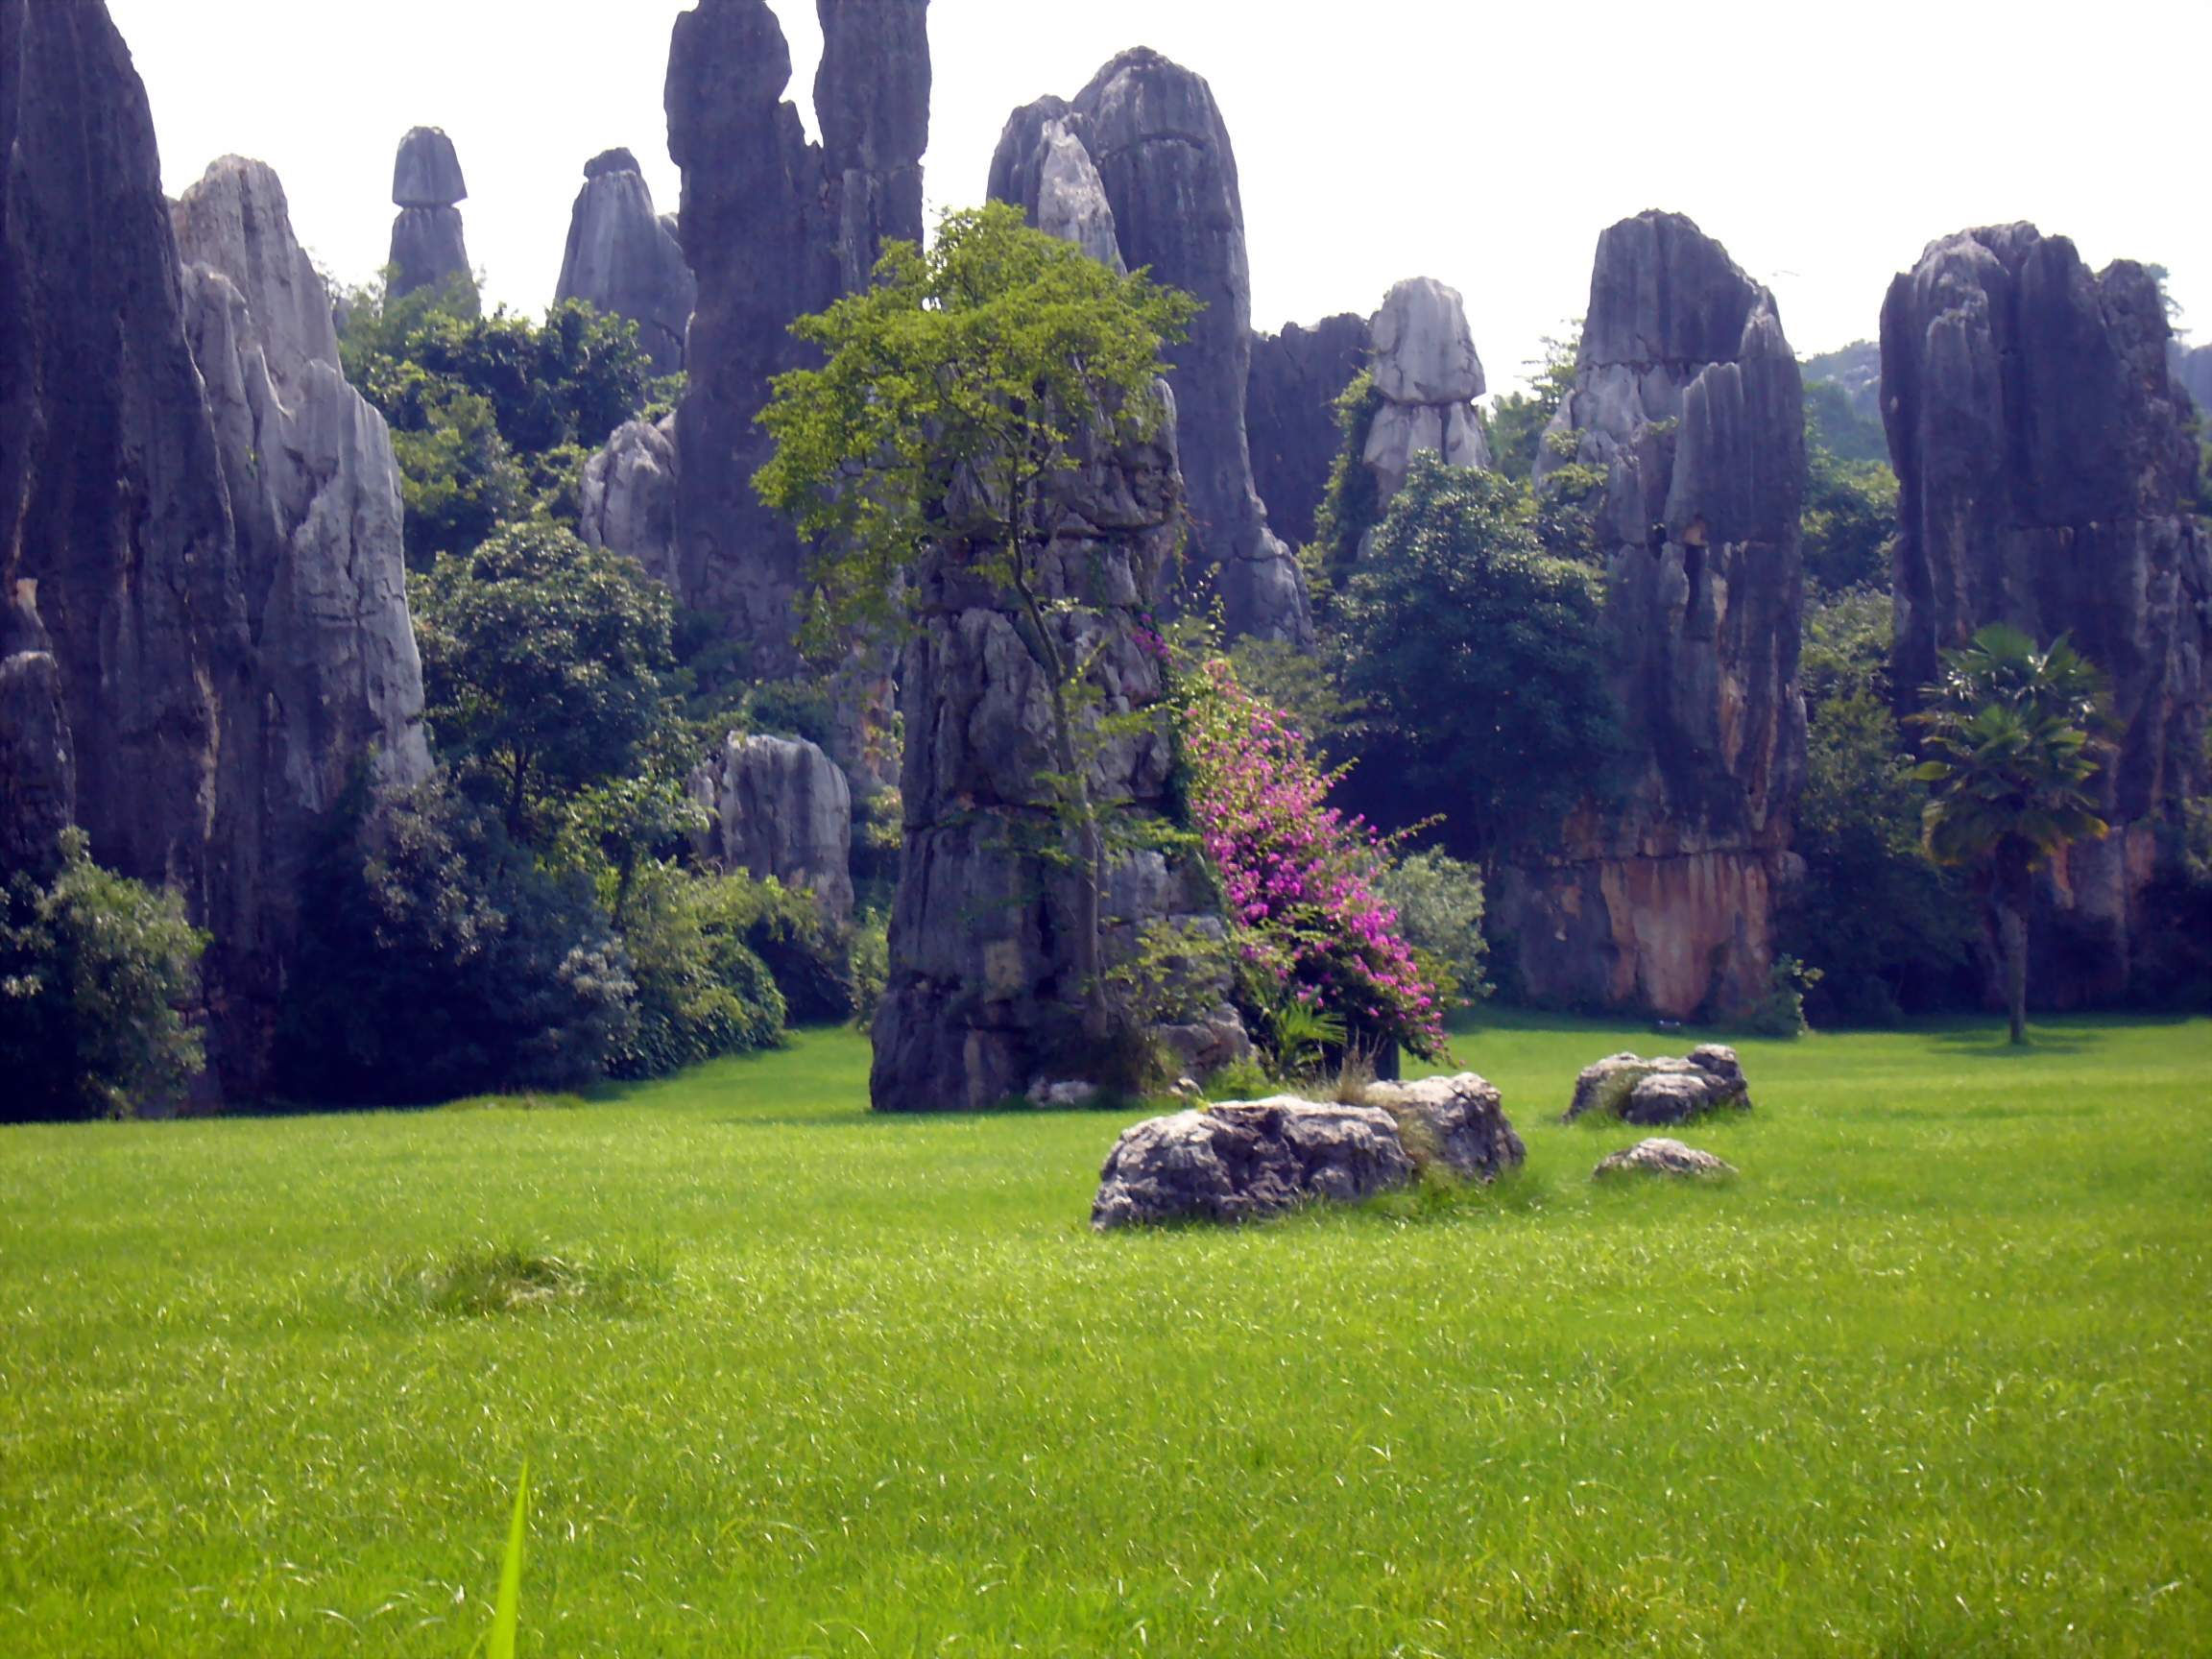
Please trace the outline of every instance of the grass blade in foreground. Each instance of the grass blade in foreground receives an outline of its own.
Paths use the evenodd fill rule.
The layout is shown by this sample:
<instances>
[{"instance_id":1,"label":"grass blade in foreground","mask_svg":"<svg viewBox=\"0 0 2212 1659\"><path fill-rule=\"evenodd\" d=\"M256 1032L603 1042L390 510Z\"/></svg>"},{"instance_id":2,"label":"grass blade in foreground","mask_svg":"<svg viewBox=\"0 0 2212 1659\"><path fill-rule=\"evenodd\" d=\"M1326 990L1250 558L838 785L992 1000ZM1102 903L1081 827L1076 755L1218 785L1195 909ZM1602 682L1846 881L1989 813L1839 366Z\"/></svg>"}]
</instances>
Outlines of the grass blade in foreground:
<instances>
[{"instance_id":1,"label":"grass blade in foreground","mask_svg":"<svg viewBox=\"0 0 2212 1659\"><path fill-rule=\"evenodd\" d=\"M516 1659L518 1619L519 1594L528 1501L528 1464L525 1458L520 1474L502 1569L488 1653L490 1659Z\"/></svg>"}]
</instances>

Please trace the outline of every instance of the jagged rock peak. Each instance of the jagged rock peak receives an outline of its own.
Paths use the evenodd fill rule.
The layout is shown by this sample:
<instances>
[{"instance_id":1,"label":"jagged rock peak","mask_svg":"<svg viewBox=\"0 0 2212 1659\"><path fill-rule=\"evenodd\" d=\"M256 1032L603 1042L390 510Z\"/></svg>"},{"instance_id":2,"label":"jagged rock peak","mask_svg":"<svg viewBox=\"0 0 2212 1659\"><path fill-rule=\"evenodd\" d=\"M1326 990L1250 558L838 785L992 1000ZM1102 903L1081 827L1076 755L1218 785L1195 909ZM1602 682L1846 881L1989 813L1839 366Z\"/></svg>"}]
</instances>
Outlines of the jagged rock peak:
<instances>
[{"instance_id":1,"label":"jagged rock peak","mask_svg":"<svg viewBox=\"0 0 2212 1659\"><path fill-rule=\"evenodd\" d=\"M1806 722L1797 682L1803 603L1799 523L1806 479L1801 376L1769 295L1684 216L1649 211L1610 227L1599 239L1576 378L1537 458L1541 480L1570 458L1603 474L1597 527L1607 574L1606 635L1633 783L1607 811L1575 813L1551 846L1529 850L1507 870L1497 912L1500 932L1519 947L1524 992L1540 998L1672 1016L1743 1014L1769 993L1776 910L1789 874L1789 826L1805 767Z\"/></svg>"},{"instance_id":2,"label":"jagged rock peak","mask_svg":"<svg viewBox=\"0 0 2212 1659\"><path fill-rule=\"evenodd\" d=\"M673 374L684 368L686 334L698 289L678 239L656 209L651 191L628 150L602 153L585 167L586 181L575 202L555 301L584 301L602 313L629 318L638 325L640 342L660 374Z\"/></svg>"},{"instance_id":3,"label":"jagged rock peak","mask_svg":"<svg viewBox=\"0 0 2212 1659\"><path fill-rule=\"evenodd\" d=\"M1377 390L1392 402L1436 404L1473 401L1487 389L1460 292L1433 278L1418 276L1393 285L1371 326Z\"/></svg>"},{"instance_id":4,"label":"jagged rock peak","mask_svg":"<svg viewBox=\"0 0 2212 1659\"><path fill-rule=\"evenodd\" d=\"M1249 269L1236 160L1225 123L1207 81L1147 47L1124 51L1103 66L1071 104L1046 97L1013 112L991 165L990 195L1022 206L1032 221L1102 252L1107 214L1122 268L1149 268L1155 279L1193 294L1205 303L1168 373L1183 422L1180 437L1190 520L1188 564L1195 583L1220 596L1231 632L1307 643L1311 630L1303 578L1286 546L1271 533L1254 480L1245 421L1251 355ZM1089 173L1098 179L1105 213L1088 204Z\"/></svg>"},{"instance_id":5,"label":"jagged rock peak","mask_svg":"<svg viewBox=\"0 0 2212 1659\"><path fill-rule=\"evenodd\" d=\"M1581 340L1579 365L1594 367L1613 365L1691 367L1735 359L1752 310L1763 303L1773 310L1772 296L1741 270L1721 246L1683 214L1648 210L1611 226L1600 237Z\"/></svg>"},{"instance_id":6,"label":"jagged rock peak","mask_svg":"<svg viewBox=\"0 0 2212 1659\"><path fill-rule=\"evenodd\" d=\"M262 161L232 156L218 158L174 205L173 215L180 256L224 274L238 289L252 315L272 379L289 396L301 386L309 361L338 365L339 349L328 288L292 231L284 189L275 171Z\"/></svg>"},{"instance_id":7,"label":"jagged rock peak","mask_svg":"<svg viewBox=\"0 0 2212 1659\"><path fill-rule=\"evenodd\" d=\"M788 42L764 0L702 0L675 21L666 94L670 153L685 174L680 243L698 282L687 353L690 378L679 423L678 562L682 586L695 607L727 619L756 672L775 677L797 669L794 607L804 582L804 556L788 524L758 503L750 480L768 456L768 441L754 419L768 400L772 376L816 359L788 334L789 324L865 283L886 239L920 240L924 231L921 156L926 146L930 73L924 0L819 0L826 45L816 91L824 145L809 144L797 108L783 98L792 75Z\"/></svg>"},{"instance_id":8,"label":"jagged rock peak","mask_svg":"<svg viewBox=\"0 0 2212 1659\"><path fill-rule=\"evenodd\" d=\"M1460 293L1431 277L1407 279L1393 286L1369 328L1376 389L1383 401L1369 429L1362 459L1375 477L1381 501L1387 501L1403 487L1415 454L1433 452L1455 467L1488 468L1491 456L1474 402L1486 386Z\"/></svg>"},{"instance_id":9,"label":"jagged rock peak","mask_svg":"<svg viewBox=\"0 0 2212 1659\"><path fill-rule=\"evenodd\" d=\"M450 208L466 199L468 194L455 145L442 128L415 127L401 140L396 159L393 191L394 204L403 208Z\"/></svg>"}]
</instances>

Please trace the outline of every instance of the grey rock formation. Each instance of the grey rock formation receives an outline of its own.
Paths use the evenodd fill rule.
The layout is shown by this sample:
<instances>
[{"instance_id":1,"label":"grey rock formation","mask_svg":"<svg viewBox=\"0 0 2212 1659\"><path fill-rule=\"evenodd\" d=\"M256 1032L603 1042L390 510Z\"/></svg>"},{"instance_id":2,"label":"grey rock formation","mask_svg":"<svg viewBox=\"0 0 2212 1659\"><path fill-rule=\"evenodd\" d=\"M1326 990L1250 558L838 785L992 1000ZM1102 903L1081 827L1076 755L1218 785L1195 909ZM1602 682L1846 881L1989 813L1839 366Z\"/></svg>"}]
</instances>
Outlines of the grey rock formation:
<instances>
[{"instance_id":1,"label":"grey rock formation","mask_svg":"<svg viewBox=\"0 0 2212 1659\"><path fill-rule=\"evenodd\" d=\"M2212 431L2212 344L2184 349L2176 342L2169 353L2173 375L2189 395L2200 416L2205 419L2207 425L2200 430Z\"/></svg>"},{"instance_id":2,"label":"grey rock formation","mask_svg":"<svg viewBox=\"0 0 2212 1659\"><path fill-rule=\"evenodd\" d=\"M958 502L949 504L947 536L917 573L918 627L906 649L900 692L906 734L902 783L905 850L890 931L891 974L875 1026L874 1101L878 1110L976 1109L1026 1093L1033 1083L1093 1076L1081 1030L1084 993L1077 950L1078 885L1057 854L1063 834L1045 776L1054 770L1049 685L1021 630L1018 602L971 568L989 552L989 532L964 530ZM1175 547L1181 485L1170 430L1149 444L1088 451L1079 469L1057 477L1039 519L1044 597L1068 660L1086 662L1099 715L1124 717L1156 708L1164 694L1160 664L1138 633ZM1136 929L1150 919L1197 915L1207 907L1193 872L1150 852L1118 858L1103 882L1109 962L1134 947ZM1102 739L1090 761L1093 796L1137 822L1167 813L1172 755L1166 731L1147 727Z\"/></svg>"},{"instance_id":3,"label":"grey rock formation","mask_svg":"<svg viewBox=\"0 0 2212 1659\"><path fill-rule=\"evenodd\" d=\"M1410 1155L1419 1166L1436 1165L1459 1178L1488 1181L1524 1163L1527 1150L1503 1111L1500 1090L1479 1075L1471 1072L1410 1083L1375 1083L1366 1090L1362 1102L1389 1112Z\"/></svg>"},{"instance_id":4,"label":"grey rock formation","mask_svg":"<svg viewBox=\"0 0 2212 1659\"><path fill-rule=\"evenodd\" d=\"M256 706L227 724L226 739L262 841L248 904L224 934L235 1004L273 1017L297 931L296 895L325 818L364 761L377 784L409 787L429 774L420 658L406 602L399 472L384 420L344 378L323 287L294 235L281 184L266 164L227 156L186 192L174 212L183 271L186 335L203 376L236 537L235 579L252 638Z\"/></svg>"},{"instance_id":5,"label":"grey rock formation","mask_svg":"<svg viewBox=\"0 0 2212 1659\"><path fill-rule=\"evenodd\" d=\"M1335 401L1369 362L1369 328L1365 318L1347 313L1323 320L1310 329L1291 324L1278 335L1255 335L1247 385L1247 433L1256 487L1267 507L1271 528L1293 546L1314 540L1315 522L1343 437L1335 417Z\"/></svg>"},{"instance_id":6,"label":"grey rock formation","mask_svg":"<svg viewBox=\"0 0 2212 1659\"><path fill-rule=\"evenodd\" d=\"M75 813L103 864L176 889L214 940L204 967L212 1054L228 1086L249 1092L258 1083L290 943L292 886L318 817L357 765L373 756L387 778L403 782L424 768L419 675L400 580L398 483L382 424L325 359L331 330L273 176L250 162L220 162L169 217L144 93L103 5L0 0L0 153L14 156L0 203L9 255L0 265L0 590L10 601L0 639L12 704L35 710L31 740L8 743L8 800L53 804L75 767ZM205 265L180 267L178 231ZM35 711L57 686L61 721Z\"/></svg>"},{"instance_id":7,"label":"grey rock formation","mask_svg":"<svg viewBox=\"0 0 2212 1659\"><path fill-rule=\"evenodd\" d=\"M1262 1217L1314 1201L1354 1202L1407 1184L1414 1170L1390 1114L1374 1107L1319 1104L1286 1096L1262 1101L1225 1104L1156 1118L1123 1132L1106 1161L1091 1216L1095 1231L1176 1220L1234 1222Z\"/></svg>"},{"instance_id":8,"label":"grey rock formation","mask_svg":"<svg viewBox=\"0 0 2212 1659\"><path fill-rule=\"evenodd\" d=\"M692 777L692 796L708 812L712 823L699 849L714 865L813 893L825 918L840 927L851 921L855 899L851 875L854 800L845 776L818 746L803 740L732 733L722 749Z\"/></svg>"},{"instance_id":9,"label":"grey rock formation","mask_svg":"<svg viewBox=\"0 0 2212 1659\"><path fill-rule=\"evenodd\" d=\"M1306 643L1312 636L1302 576L1288 550L1271 531L1254 482L1245 423L1251 351L1249 270L1235 155L1208 83L1154 52L1141 48L1123 53L1102 68L1071 105L1050 97L1014 112L993 158L989 194L1022 207L1031 220L1090 246L1104 237L1104 215L1070 205L1087 193L1092 173L1099 180L1123 268L1149 267L1155 279L1195 294L1205 304L1186 344L1170 352L1190 520L1189 562L1193 580L1220 596L1231 632Z\"/></svg>"},{"instance_id":10,"label":"grey rock formation","mask_svg":"<svg viewBox=\"0 0 2212 1659\"><path fill-rule=\"evenodd\" d=\"M1722 1178L1737 1174L1735 1167L1715 1155L1668 1138L1648 1138L1601 1161L1593 1171L1594 1179L1626 1173L1697 1179Z\"/></svg>"},{"instance_id":11,"label":"grey rock formation","mask_svg":"<svg viewBox=\"0 0 2212 1659\"><path fill-rule=\"evenodd\" d=\"M393 190L394 204L404 208L450 208L467 199L468 191L454 144L442 129L417 126L403 136L396 157Z\"/></svg>"},{"instance_id":12,"label":"grey rock formation","mask_svg":"<svg viewBox=\"0 0 2212 1659\"><path fill-rule=\"evenodd\" d=\"M582 301L604 314L622 316L638 324L639 339L658 374L672 374L684 369L685 337L696 298L696 283L673 228L656 212L649 186L630 151L618 149L595 156L585 168L586 182L575 203L555 301Z\"/></svg>"},{"instance_id":13,"label":"grey rock formation","mask_svg":"<svg viewBox=\"0 0 2212 1659\"><path fill-rule=\"evenodd\" d=\"M676 20L666 94L670 153L684 172L681 242L698 284L687 355L690 378L678 421L677 560L672 586L686 606L727 618L755 674L770 678L798 669L795 608L804 581L802 550L790 527L757 499L751 479L772 451L755 418L768 400L772 376L811 360L787 326L864 281L887 238L920 241L924 229L920 158L926 146L930 74L925 0L819 0L826 47L814 91L824 144L808 142L796 107L782 100L792 73L787 42L765 0L704 0Z\"/></svg>"},{"instance_id":14,"label":"grey rock formation","mask_svg":"<svg viewBox=\"0 0 2212 1659\"><path fill-rule=\"evenodd\" d=\"M1376 480L1379 501L1387 502L1404 485L1414 454L1435 453L1451 466L1487 468L1491 458L1473 401L1487 389L1459 292L1431 278L1414 278L1394 285L1369 328L1375 381L1382 404L1369 427L1362 459Z\"/></svg>"},{"instance_id":15,"label":"grey rock formation","mask_svg":"<svg viewBox=\"0 0 2212 1659\"><path fill-rule=\"evenodd\" d=\"M235 903L208 829L221 801L221 709L251 703L251 641L234 580L235 545L211 421L184 335L178 266L145 93L104 6L0 0L0 155L11 158L0 186L6 252L0 266L0 589L10 599L10 656L35 659L14 672L45 677L30 613L48 638L74 751L77 816L99 860L134 878L174 884L204 922ZM49 729L32 745L35 772L51 779Z\"/></svg>"},{"instance_id":16,"label":"grey rock formation","mask_svg":"<svg viewBox=\"0 0 2212 1659\"><path fill-rule=\"evenodd\" d=\"M579 532L587 543L625 554L681 596L677 579L676 520L678 450L675 414L656 423L634 420L616 430L606 446L588 459L581 480Z\"/></svg>"},{"instance_id":17,"label":"grey rock formation","mask_svg":"<svg viewBox=\"0 0 2212 1659\"><path fill-rule=\"evenodd\" d=\"M393 198L401 210L395 222L388 262L394 268L388 292L396 299L423 290L440 290L457 276L473 283L473 269L468 256L462 217L456 204L468 195L454 147L442 129L417 127L402 138L396 160Z\"/></svg>"},{"instance_id":18,"label":"grey rock formation","mask_svg":"<svg viewBox=\"0 0 2212 1659\"><path fill-rule=\"evenodd\" d=\"M58 853L61 834L75 821L75 763L60 668L36 613L35 580L19 580L14 592L0 597L0 877L20 869L42 874Z\"/></svg>"},{"instance_id":19,"label":"grey rock formation","mask_svg":"<svg viewBox=\"0 0 2212 1659\"><path fill-rule=\"evenodd\" d=\"M2203 785L2208 659L2212 659L2212 550L2192 510L2200 457L2188 431L2189 402L2169 370L2169 328L2155 282L2142 267L2123 260L2092 276L2069 240L2018 225L1970 230L1936 242L1892 284L1883 315L1883 387L1887 434L1902 494L1894 567L1894 686L1906 709L1937 672L1938 655L1990 621L2010 622L2046 643L2061 633L2111 677L2119 753L2101 781L2110 836L2079 846L2045 879L2032 986L2059 1004L2104 999L2126 990L2136 946L2160 921L2145 911L2144 893L2159 871L2179 863L2181 802Z\"/></svg>"},{"instance_id":20,"label":"grey rock formation","mask_svg":"<svg viewBox=\"0 0 2212 1659\"><path fill-rule=\"evenodd\" d=\"M1791 869L1790 819L1804 772L1806 727L1797 677L1802 608L1800 517L1806 473L1800 373L1768 292L1737 269L1720 247L1681 215L1647 213L1613 226L1600 238L1575 381L1552 429L1575 439L1575 458L1606 473L1599 527L1608 581L1606 627L1630 768L1624 798L1575 812L1551 847L1506 869L1494 917L1514 944L1526 992L1537 998L1684 1016L1740 1014L1770 989L1775 908ZM1548 445L1537 465L1541 479L1560 464Z\"/></svg>"},{"instance_id":21,"label":"grey rock formation","mask_svg":"<svg viewBox=\"0 0 2212 1659\"><path fill-rule=\"evenodd\" d=\"M1687 1058L1664 1057L1646 1059L1625 1051L1594 1064L1578 1075L1572 1102L1562 1120L1571 1122L1589 1114L1637 1123L1668 1123L1719 1108L1751 1109L1748 1088L1735 1049L1719 1044L1695 1047Z\"/></svg>"}]
</instances>

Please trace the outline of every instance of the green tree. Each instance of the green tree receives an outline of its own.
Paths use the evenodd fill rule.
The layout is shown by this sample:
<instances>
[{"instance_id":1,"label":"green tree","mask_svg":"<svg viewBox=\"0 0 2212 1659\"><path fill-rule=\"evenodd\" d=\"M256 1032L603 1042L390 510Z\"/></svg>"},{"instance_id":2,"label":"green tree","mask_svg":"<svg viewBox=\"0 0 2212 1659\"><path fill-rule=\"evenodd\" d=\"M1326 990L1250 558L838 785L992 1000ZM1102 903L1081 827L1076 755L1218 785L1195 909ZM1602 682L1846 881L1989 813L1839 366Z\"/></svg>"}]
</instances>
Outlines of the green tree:
<instances>
[{"instance_id":1,"label":"green tree","mask_svg":"<svg viewBox=\"0 0 2212 1659\"><path fill-rule=\"evenodd\" d=\"M93 862L84 831L72 829L64 836L60 866L48 882L21 871L0 890L0 1118L117 1117L178 1098L204 1066L201 1040L181 1012L197 998L198 965L207 939L190 926L177 896L121 878Z\"/></svg>"},{"instance_id":2,"label":"green tree","mask_svg":"<svg viewBox=\"0 0 2212 1659\"><path fill-rule=\"evenodd\" d=\"M967 570L1013 601L1016 631L1047 685L1054 762L1052 789L1079 898L1071 930L1086 998L1087 1037L1104 1039L1108 1015L1099 960L1106 827L1086 778L1085 663L1070 652L1059 625L1081 601L1053 594L1043 562L1048 543L1043 519L1053 480L1079 468L1088 443L1134 441L1156 432L1166 408L1155 388L1162 347L1180 339L1198 305L1190 297L1108 269L1070 245L1026 228L1018 209L998 204L947 214L929 251L895 242L882 256L872 287L793 325L794 334L826 353L825 366L781 375L762 420L777 447L756 483L764 501L790 516L815 549L810 570L819 597L807 638L818 648L848 643L853 630L903 628L904 579L931 544L950 531L947 503L959 495L961 533L974 552Z\"/></svg>"},{"instance_id":3,"label":"green tree","mask_svg":"<svg viewBox=\"0 0 2212 1659\"><path fill-rule=\"evenodd\" d=\"M2104 677L2062 637L2044 651L2020 630L1997 623L1981 629L1966 647L1944 652L1945 675L1923 692L1928 706L1914 717L1928 757L1913 775L1933 788L1924 813L1927 846L1937 861L1974 869L1985 886L1999 921L2011 1043L2025 1043L2028 912L2034 868L2078 840L2101 838L2107 830L2090 788L2101 767L2097 734L2104 725Z\"/></svg>"},{"instance_id":4,"label":"green tree","mask_svg":"<svg viewBox=\"0 0 2212 1659\"><path fill-rule=\"evenodd\" d=\"M1532 479L1545 432L1575 386L1581 325L1577 322L1564 338L1544 338L1542 360L1524 365L1529 372L1530 391L1506 393L1496 398L1486 421L1494 467L1506 476L1525 481Z\"/></svg>"},{"instance_id":5,"label":"green tree","mask_svg":"<svg viewBox=\"0 0 2212 1659\"><path fill-rule=\"evenodd\" d=\"M1526 491L1499 474L1449 467L1433 456L1420 456L1342 597L1346 689L1368 710L1372 735L1358 781L1382 817L1405 826L1441 810L1448 841L1493 871L1497 859L1599 786L1619 745L1618 719L1602 660L1602 577L1586 564L1547 552L1532 523L1534 505Z\"/></svg>"},{"instance_id":6,"label":"green tree","mask_svg":"<svg viewBox=\"0 0 2212 1659\"><path fill-rule=\"evenodd\" d=\"M1807 431L1808 480L1802 515L1805 568L1815 587L1831 592L1864 584L1887 589L1890 579L1890 546L1897 521L1899 484L1884 460L1840 460L1819 438L1808 406Z\"/></svg>"},{"instance_id":7,"label":"green tree","mask_svg":"<svg viewBox=\"0 0 2212 1659\"><path fill-rule=\"evenodd\" d=\"M458 278L446 288L389 300L381 281L353 291L344 299L341 354L349 377L391 424L407 511L407 547L411 565L424 569L441 554L468 552L498 526L541 511L573 519L582 465L613 429L665 397L670 383L653 380L634 323L573 301L552 308L541 325L502 310L487 318L478 314L474 285Z\"/></svg>"},{"instance_id":8,"label":"green tree","mask_svg":"<svg viewBox=\"0 0 2212 1659\"><path fill-rule=\"evenodd\" d=\"M629 774L662 717L663 678L673 669L670 597L622 555L589 546L565 528L542 521L502 529L470 554L443 556L429 575L410 585L422 656L427 713L440 750L447 758L498 779L507 833L517 842L531 839L535 805L547 791L567 799L602 781Z\"/></svg>"}]
</instances>

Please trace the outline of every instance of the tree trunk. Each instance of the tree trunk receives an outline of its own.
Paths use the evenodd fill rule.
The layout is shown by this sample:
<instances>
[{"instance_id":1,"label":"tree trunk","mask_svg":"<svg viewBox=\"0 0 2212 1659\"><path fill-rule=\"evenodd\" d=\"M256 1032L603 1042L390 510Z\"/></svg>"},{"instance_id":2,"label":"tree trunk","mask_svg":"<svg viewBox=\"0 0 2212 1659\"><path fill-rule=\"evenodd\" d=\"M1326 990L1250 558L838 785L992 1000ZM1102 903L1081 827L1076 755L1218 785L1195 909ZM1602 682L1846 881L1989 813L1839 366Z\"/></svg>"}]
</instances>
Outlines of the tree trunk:
<instances>
[{"instance_id":1,"label":"tree trunk","mask_svg":"<svg viewBox=\"0 0 2212 1659\"><path fill-rule=\"evenodd\" d=\"M1999 902L1999 919L2006 982L2010 1044L2016 1046L2026 1045L2027 924L2024 903L2016 897Z\"/></svg>"}]
</instances>

